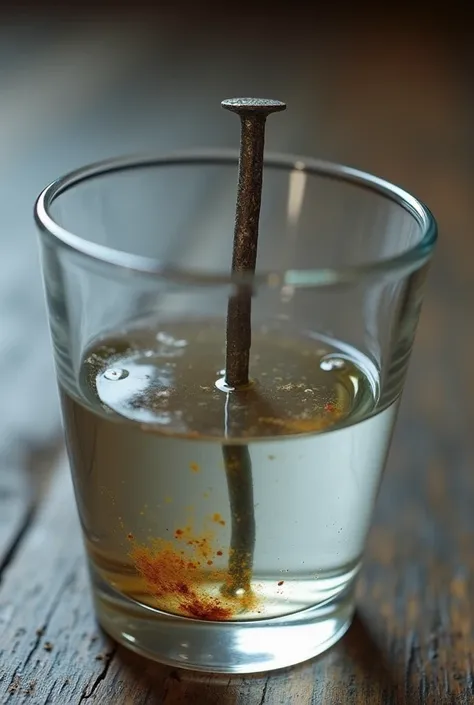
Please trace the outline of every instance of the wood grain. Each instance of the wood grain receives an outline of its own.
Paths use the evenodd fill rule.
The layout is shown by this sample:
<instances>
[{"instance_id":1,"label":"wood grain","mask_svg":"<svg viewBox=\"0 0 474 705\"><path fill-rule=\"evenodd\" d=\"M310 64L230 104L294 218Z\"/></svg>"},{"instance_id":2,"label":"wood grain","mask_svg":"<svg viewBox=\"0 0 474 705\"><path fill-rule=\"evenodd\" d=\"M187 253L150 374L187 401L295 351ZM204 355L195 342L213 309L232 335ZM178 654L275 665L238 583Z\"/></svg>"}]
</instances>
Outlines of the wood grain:
<instances>
[{"instance_id":1,"label":"wood grain","mask_svg":"<svg viewBox=\"0 0 474 705\"><path fill-rule=\"evenodd\" d=\"M193 126L196 115L174 122L173 110L181 111L189 79L186 57L176 65L175 79L183 89L174 106L159 103L166 77L160 73L159 88L152 92L152 69L133 93L138 109L131 122L143 142L164 143L168 129L171 143L202 143L213 136L210 105L246 85L288 101L293 118L285 135L277 134L270 146L341 160L369 170L401 184L423 198L435 212L441 226L441 240L431 273L394 442L376 511L358 591L358 614L347 636L327 653L310 663L268 676L239 678L204 676L154 665L112 644L98 631L92 613L84 562L68 479L63 462L39 511L35 510L42 493L32 487L30 467L36 466L36 451L51 443L53 421L28 432L35 414L21 413L31 400L32 377L20 388L22 397L15 416L15 434L0 434L4 455L0 455L0 574L0 702L65 705L176 705L182 703L237 705L469 705L474 702L474 396L472 307L474 302L474 243L471 212L474 189L474 105L468 63L470 52L461 35L454 41L443 29L365 22L354 25L327 26L318 34L314 26L288 31L292 38L279 58L269 49L268 64L251 73L243 66L231 73L234 52L212 36L214 24L189 43L195 69L213 73L213 83L202 89L203 122ZM110 150L135 144L131 126L107 141ZM103 122L89 122L90 145L98 144ZM212 43L219 55L219 71L208 48ZM36 305L25 303L27 325ZM24 282L34 262L20 270ZM71 137L66 130L59 139L66 145ZM160 115L159 137L152 139ZM228 135L219 132L217 141L226 142ZM189 94L197 96L195 78Z\"/></svg>"},{"instance_id":2,"label":"wood grain","mask_svg":"<svg viewBox=\"0 0 474 705\"><path fill-rule=\"evenodd\" d=\"M16 554L16 559L4 570L0 598L0 702L50 702L77 703L93 689L95 681L101 676L108 658L109 645L98 637L88 595L86 574L76 516L74 511L68 469L63 460L51 492Z\"/></svg>"}]
</instances>

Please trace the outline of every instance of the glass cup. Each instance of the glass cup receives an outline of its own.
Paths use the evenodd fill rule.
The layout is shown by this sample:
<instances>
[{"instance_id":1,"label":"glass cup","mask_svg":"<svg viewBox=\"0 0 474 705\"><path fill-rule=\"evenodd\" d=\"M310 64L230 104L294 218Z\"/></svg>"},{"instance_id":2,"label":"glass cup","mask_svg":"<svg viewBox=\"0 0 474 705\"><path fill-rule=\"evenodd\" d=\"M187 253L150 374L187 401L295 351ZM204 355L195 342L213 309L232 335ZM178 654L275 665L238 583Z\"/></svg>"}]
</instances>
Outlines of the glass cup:
<instances>
[{"instance_id":1,"label":"glass cup","mask_svg":"<svg viewBox=\"0 0 474 705\"><path fill-rule=\"evenodd\" d=\"M311 658L338 640L349 627L354 611L354 586L394 425L422 300L422 286L436 238L436 223L425 206L400 188L357 170L305 158L277 155L266 156L256 275L238 279L230 275L238 158L237 152L210 150L167 157L124 158L87 167L53 182L39 195L34 212L41 236L42 263L68 452L99 622L110 635L133 650L167 664L212 672L255 672L284 667ZM244 286L252 295L252 339L249 386L234 391L224 384L227 304Z\"/></svg>"}]
</instances>

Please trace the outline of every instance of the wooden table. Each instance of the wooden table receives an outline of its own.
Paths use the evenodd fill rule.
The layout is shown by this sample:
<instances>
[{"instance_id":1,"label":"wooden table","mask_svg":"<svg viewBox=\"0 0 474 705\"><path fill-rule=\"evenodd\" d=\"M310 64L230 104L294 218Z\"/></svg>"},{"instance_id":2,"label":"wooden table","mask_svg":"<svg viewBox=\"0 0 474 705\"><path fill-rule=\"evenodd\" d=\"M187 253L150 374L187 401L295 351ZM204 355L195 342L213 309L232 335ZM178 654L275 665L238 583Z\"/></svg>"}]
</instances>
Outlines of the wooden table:
<instances>
[{"instance_id":1,"label":"wooden table","mask_svg":"<svg viewBox=\"0 0 474 705\"><path fill-rule=\"evenodd\" d=\"M252 55L232 72L233 52L212 38L213 25L191 43L183 57L173 54L173 27L129 41L126 53L117 27L96 43L80 35L75 40L53 31L41 53L29 35L22 39L31 71L49 93L32 92L25 113L25 74L18 68L2 123L2 168L8 175L0 248L0 634L0 703L173 705L184 703L236 705L474 704L474 322L474 239L471 213L474 201L474 106L467 48L460 35L454 43L442 30L362 23L346 27L333 22L320 31L283 25L274 30L288 35L281 49L270 49L264 65ZM399 420L359 583L357 618L345 638L321 658L282 673L243 678L203 676L148 663L110 642L98 629L92 613L84 561L61 436L30 210L33 195L46 180L89 159L145 147L159 148L199 143L232 144L236 133L227 133L216 106L221 98L245 88L251 93L269 92L288 101L293 117L270 140L271 147L320 155L371 170L412 190L432 207L440 223L442 237L432 270ZM214 71L198 97L188 55L195 73ZM170 86L162 60L173 56L174 84ZM198 101L192 117L182 112L189 94ZM126 107L116 110L124 90L130 91ZM219 56L217 63L206 48L212 45Z\"/></svg>"}]
</instances>

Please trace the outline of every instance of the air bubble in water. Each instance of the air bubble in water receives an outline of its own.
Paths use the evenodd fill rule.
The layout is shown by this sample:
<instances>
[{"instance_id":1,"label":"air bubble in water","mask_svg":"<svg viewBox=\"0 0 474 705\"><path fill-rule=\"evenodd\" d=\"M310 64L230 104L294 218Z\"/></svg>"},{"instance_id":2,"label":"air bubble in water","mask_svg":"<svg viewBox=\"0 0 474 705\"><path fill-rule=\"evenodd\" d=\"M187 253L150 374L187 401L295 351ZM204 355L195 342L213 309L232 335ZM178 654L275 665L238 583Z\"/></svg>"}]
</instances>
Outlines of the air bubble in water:
<instances>
[{"instance_id":1,"label":"air bubble in water","mask_svg":"<svg viewBox=\"0 0 474 705\"><path fill-rule=\"evenodd\" d=\"M340 370L344 368L347 362L343 359L338 357L326 357L320 361L320 368L325 371L329 371Z\"/></svg>"},{"instance_id":2,"label":"air bubble in water","mask_svg":"<svg viewBox=\"0 0 474 705\"><path fill-rule=\"evenodd\" d=\"M176 339L172 336L160 331L156 336L156 340L161 343L168 346L180 348L187 347L188 341L184 339Z\"/></svg>"},{"instance_id":3,"label":"air bubble in water","mask_svg":"<svg viewBox=\"0 0 474 705\"><path fill-rule=\"evenodd\" d=\"M223 377L216 380L215 385L220 391L227 393L234 391L234 388L230 386L226 383L225 377Z\"/></svg>"},{"instance_id":4,"label":"air bubble in water","mask_svg":"<svg viewBox=\"0 0 474 705\"><path fill-rule=\"evenodd\" d=\"M116 381L121 380L128 377L129 373L127 370L120 368L109 368L104 372L104 376L107 380L112 381Z\"/></svg>"}]
</instances>

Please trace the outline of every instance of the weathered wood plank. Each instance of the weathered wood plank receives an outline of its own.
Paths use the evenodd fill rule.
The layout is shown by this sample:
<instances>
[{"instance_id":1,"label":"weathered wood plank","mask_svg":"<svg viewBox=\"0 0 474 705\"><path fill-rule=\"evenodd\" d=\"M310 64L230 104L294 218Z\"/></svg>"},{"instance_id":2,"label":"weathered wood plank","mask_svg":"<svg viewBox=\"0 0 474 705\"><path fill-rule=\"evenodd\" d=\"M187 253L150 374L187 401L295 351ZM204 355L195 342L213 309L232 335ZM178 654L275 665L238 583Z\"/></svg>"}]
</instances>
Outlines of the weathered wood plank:
<instances>
[{"instance_id":1,"label":"weathered wood plank","mask_svg":"<svg viewBox=\"0 0 474 705\"><path fill-rule=\"evenodd\" d=\"M15 560L4 571L0 592L0 702L57 703L78 703L100 677L107 661L106 652L111 647L99 637L92 613L87 586L87 579L76 515L74 509L68 471L63 462L52 491L18 551Z\"/></svg>"},{"instance_id":2,"label":"weathered wood plank","mask_svg":"<svg viewBox=\"0 0 474 705\"><path fill-rule=\"evenodd\" d=\"M16 543L20 540L23 533L28 525L32 509L32 503L29 488L25 486L25 478L19 473L17 468L6 467L0 475L0 577L3 569L8 563L14 552Z\"/></svg>"}]
</instances>

